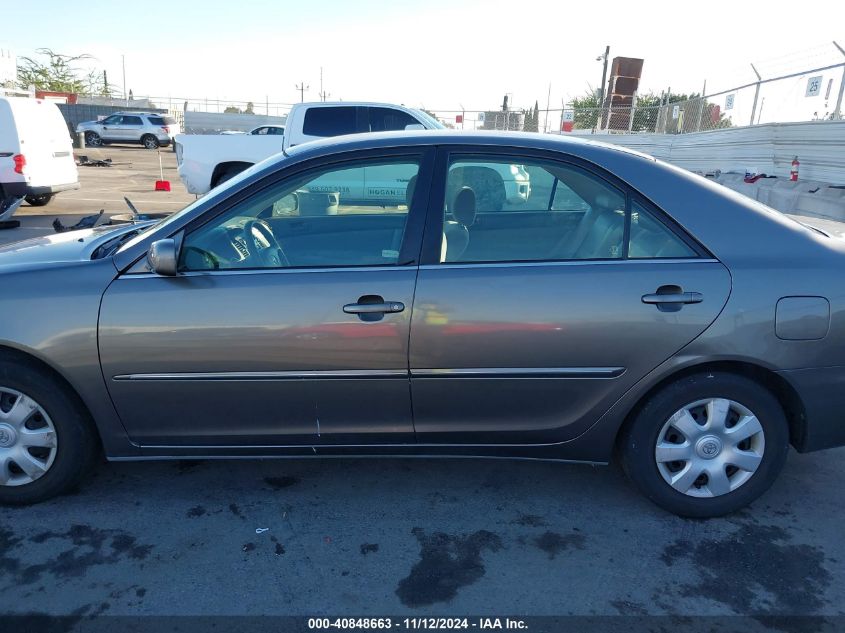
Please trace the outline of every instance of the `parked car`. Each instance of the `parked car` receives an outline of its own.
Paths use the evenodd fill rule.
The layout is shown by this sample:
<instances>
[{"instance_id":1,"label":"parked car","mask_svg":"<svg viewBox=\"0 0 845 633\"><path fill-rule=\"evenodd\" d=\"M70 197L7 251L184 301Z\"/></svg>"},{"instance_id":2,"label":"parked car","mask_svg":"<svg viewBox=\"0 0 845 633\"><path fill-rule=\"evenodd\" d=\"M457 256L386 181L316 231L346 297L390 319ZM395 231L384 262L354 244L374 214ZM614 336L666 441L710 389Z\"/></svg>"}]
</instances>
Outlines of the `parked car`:
<instances>
[{"instance_id":1,"label":"parked car","mask_svg":"<svg viewBox=\"0 0 845 633\"><path fill-rule=\"evenodd\" d=\"M32 206L47 205L56 193L79 188L77 168L73 157L71 137L64 119L56 105L45 100L26 98L0 97L0 221L7 221L25 199Z\"/></svg>"},{"instance_id":2,"label":"parked car","mask_svg":"<svg viewBox=\"0 0 845 633\"><path fill-rule=\"evenodd\" d=\"M280 125L263 125L255 128L250 131L249 134L254 135L272 135L279 136L284 135L285 127Z\"/></svg>"},{"instance_id":3,"label":"parked car","mask_svg":"<svg viewBox=\"0 0 845 633\"><path fill-rule=\"evenodd\" d=\"M0 247L1 311L16 318L4 320L0 367L0 502L28 504L75 487L101 446L110 460L272 456L406 455L512 457L606 463L616 454L642 493L665 509L685 516L708 517L733 511L756 499L770 486L784 465L790 443L802 452L843 445L845 303L840 272L845 262L845 243L698 176L626 149L547 135L431 132L360 135L303 145L243 172L215 191L126 241L87 230ZM531 196L517 212L482 212L459 170L466 164L523 165L532 177ZM369 205L347 204L344 192L309 192L308 184L347 170L389 175L399 164L414 171L406 205L373 198Z\"/></svg>"},{"instance_id":4,"label":"parked car","mask_svg":"<svg viewBox=\"0 0 845 633\"><path fill-rule=\"evenodd\" d=\"M318 139L356 133L402 130L443 129L443 125L423 111L398 105L348 102L295 103L288 115L282 138L258 132L272 126L262 126L252 131L248 136L222 139L217 136L183 135L177 139L176 150L179 174L188 191L195 194L204 194L256 163L281 151ZM472 178L478 202L486 210L502 210L505 205L521 205L530 195L530 181L524 169L516 165L467 165L466 176ZM391 177L393 201L404 200L407 186L413 173L409 172ZM323 181L311 185L322 191L339 191L354 186L359 180L355 174L350 174L351 181L337 181L338 174L333 182ZM371 188L377 198L383 193L378 187L362 186L359 190L364 202L368 201ZM254 135L274 137L257 140Z\"/></svg>"},{"instance_id":5,"label":"parked car","mask_svg":"<svg viewBox=\"0 0 845 633\"><path fill-rule=\"evenodd\" d=\"M180 127L175 118L160 113L139 111L141 112L117 112L101 120L78 123L76 133L84 133L86 145L90 147L99 147L105 144L120 143L140 144L149 149L156 149L161 146L169 146L172 142L174 137L181 132Z\"/></svg>"}]
</instances>

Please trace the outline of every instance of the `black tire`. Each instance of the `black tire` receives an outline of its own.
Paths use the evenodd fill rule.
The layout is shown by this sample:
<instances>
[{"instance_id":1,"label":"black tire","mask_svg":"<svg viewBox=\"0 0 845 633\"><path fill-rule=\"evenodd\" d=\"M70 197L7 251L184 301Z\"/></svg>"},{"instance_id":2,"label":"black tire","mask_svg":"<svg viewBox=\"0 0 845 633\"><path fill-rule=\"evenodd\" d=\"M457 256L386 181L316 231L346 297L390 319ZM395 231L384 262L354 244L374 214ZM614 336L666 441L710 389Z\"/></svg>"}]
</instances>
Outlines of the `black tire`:
<instances>
[{"instance_id":1,"label":"black tire","mask_svg":"<svg viewBox=\"0 0 845 633\"><path fill-rule=\"evenodd\" d=\"M57 440L55 457L51 466L44 474L30 483L16 486L0 485L0 505L24 505L36 503L67 492L77 486L93 465L99 452L99 445L93 423L76 398L67 387L47 371L29 362L17 360L1 360L0 365L0 385L24 394L37 402L46 412L54 426Z\"/></svg>"},{"instance_id":2,"label":"black tire","mask_svg":"<svg viewBox=\"0 0 845 633\"><path fill-rule=\"evenodd\" d=\"M241 164L236 165L232 165L224 169L216 176L211 184L212 188L216 187L234 177L247 169L251 165Z\"/></svg>"},{"instance_id":3,"label":"black tire","mask_svg":"<svg viewBox=\"0 0 845 633\"><path fill-rule=\"evenodd\" d=\"M160 142L153 134L147 134L141 137L141 142L146 149L154 150L160 148Z\"/></svg>"},{"instance_id":4,"label":"black tire","mask_svg":"<svg viewBox=\"0 0 845 633\"><path fill-rule=\"evenodd\" d=\"M29 195L25 197L26 202L31 206L37 207L46 206L52 200L53 194L41 194L39 195Z\"/></svg>"},{"instance_id":5,"label":"black tire","mask_svg":"<svg viewBox=\"0 0 845 633\"><path fill-rule=\"evenodd\" d=\"M95 132L90 131L85 133L85 145L88 147L100 147L104 144L101 137Z\"/></svg>"},{"instance_id":6,"label":"black tire","mask_svg":"<svg viewBox=\"0 0 845 633\"><path fill-rule=\"evenodd\" d=\"M688 376L667 385L651 397L621 432L618 447L624 471L643 494L660 507L679 516L694 518L708 518L726 515L741 509L761 496L773 483L784 466L789 446L789 428L783 409L772 393L760 384L743 376L726 372L707 372ZM756 416L763 430L765 445L759 465L749 479L732 491L718 496L698 497L687 495L673 488L661 475L656 462L655 453L658 437L664 425L674 413L689 404L706 398L725 398L740 403Z\"/></svg>"}]
</instances>

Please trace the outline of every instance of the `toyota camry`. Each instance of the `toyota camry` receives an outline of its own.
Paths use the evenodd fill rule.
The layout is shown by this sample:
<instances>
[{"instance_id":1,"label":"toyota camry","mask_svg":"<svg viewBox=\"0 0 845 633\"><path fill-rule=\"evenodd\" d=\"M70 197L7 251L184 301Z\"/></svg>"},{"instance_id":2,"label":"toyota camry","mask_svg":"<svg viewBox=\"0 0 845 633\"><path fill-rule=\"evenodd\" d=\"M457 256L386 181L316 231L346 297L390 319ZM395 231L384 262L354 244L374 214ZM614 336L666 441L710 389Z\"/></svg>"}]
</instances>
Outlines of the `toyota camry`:
<instances>
[{"instance_id":1,"label":"toyota camry","mask_svg":"<svg viewBox=\"0 0 845 633\"><path fill-rule=\"evenodd\" d=\"M684 516L707 517L733 512L765 493L783 467L790 445L802 453L845 444L845 283L845 243L698 176L635 152L597 143L542 135L424 131L352 136L302 145L260 163L159 223L69 232L0 248L0 503L34 503L78 484L99 454L111 460L399 455L515 457L605 464L617 458L635 485L660 507ZM501 205L500 172L515 169L527 175L526 201Z\"/></svg>"}]
</instances>

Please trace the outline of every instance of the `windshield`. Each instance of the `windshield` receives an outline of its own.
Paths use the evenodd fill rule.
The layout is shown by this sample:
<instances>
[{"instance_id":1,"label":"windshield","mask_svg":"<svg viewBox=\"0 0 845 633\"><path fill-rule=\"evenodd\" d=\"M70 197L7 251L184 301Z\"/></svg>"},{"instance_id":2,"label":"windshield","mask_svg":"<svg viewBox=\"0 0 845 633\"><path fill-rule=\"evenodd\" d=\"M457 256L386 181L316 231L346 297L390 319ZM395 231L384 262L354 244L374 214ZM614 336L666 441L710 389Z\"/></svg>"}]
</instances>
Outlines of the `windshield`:
<instances>
[{"instance_id":1,"label":"windshield","mask_svg":"<svg viewBox=\"0 0 845 633\"><path fill-rule=\"evenodd\" d=\"M445 129L445 126L433 117L427 113L423 111L418 109L414 109L415 115L422 120L428 129Z\"/></svg>"}]
</instances>

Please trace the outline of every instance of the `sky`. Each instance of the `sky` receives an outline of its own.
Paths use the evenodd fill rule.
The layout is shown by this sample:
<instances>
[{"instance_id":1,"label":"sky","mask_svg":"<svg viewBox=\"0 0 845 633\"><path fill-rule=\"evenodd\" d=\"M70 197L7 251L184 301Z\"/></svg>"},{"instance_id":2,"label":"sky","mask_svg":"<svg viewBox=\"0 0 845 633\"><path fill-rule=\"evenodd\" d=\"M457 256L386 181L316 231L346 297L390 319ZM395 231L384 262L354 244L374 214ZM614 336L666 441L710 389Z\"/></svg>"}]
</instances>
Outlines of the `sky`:
<instances>
[{"instance_id":1,"label":"sky","mask_svg":"<svg viewBox=\"0 0 845 633\"><path fill-rule=\"evenodd\" d=\"M706 80L708 93L754 80L751 62L766 76L845 60L830 42L835 39L845 48L845 1L824 0L805 5L792 1L742 2L709 1L689 2L522 0L447 0L405 1L180 0L173 3L87 0L0 0L0 47L24 56L43 46L65 54L91 54L95 66L108 71L110 82L123 88L121 58L125 58L126 86L137 97L212 99L292 103L300 100L299 83L308 85L304 100L319 100L321 67L328 99L385 101L436 110L485 110L499 107L506 92L515 107L545 106L547 98L553 108L598 86L603 68L597 58L609 44L611 55L645 58L640 92L700 92ZM834 92L842 78L841 71L825 75L835 79ZM799 81L793 91L804 93Z\"/></svg>"}]
</instances>

